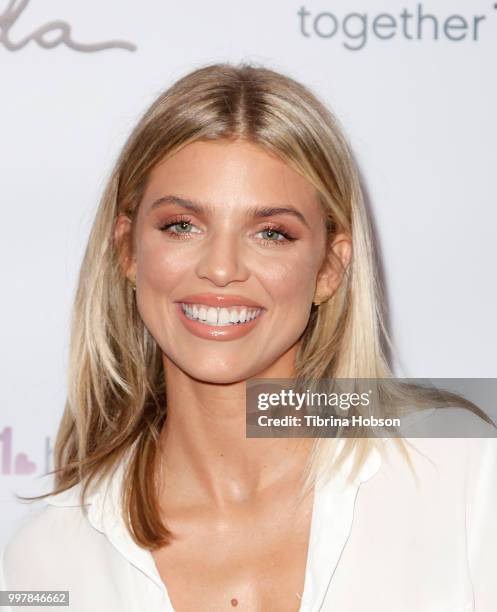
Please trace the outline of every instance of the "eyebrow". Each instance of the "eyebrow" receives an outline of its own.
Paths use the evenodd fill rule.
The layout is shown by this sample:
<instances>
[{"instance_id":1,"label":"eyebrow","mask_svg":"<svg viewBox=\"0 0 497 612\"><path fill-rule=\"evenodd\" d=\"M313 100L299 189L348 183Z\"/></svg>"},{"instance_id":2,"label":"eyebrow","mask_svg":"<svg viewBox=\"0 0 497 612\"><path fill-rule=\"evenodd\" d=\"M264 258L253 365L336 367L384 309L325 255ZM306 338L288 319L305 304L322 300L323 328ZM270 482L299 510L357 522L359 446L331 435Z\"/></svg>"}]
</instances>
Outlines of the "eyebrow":
<instances>
[{"instance_id":1,"label":"eyebrow","mask_svg":"<svg viewBox=\"0 0 497 612\"><path fill-rule=\"evenodd\" d=\"M255 205L250 207L246 211L246 217L261 218L265 218L280 214L284 214L291 215L299 219L309 229L309 225L303 214L294 208L287 206L259 206ZM151 211L161 206L167 205L176 204L194 212L200 214L204 212L212 210L212 206L208 204L204 204L194 200L174 195L167 195L161 197L153 202L150 208Z\"/></svg>"}]
</instances>

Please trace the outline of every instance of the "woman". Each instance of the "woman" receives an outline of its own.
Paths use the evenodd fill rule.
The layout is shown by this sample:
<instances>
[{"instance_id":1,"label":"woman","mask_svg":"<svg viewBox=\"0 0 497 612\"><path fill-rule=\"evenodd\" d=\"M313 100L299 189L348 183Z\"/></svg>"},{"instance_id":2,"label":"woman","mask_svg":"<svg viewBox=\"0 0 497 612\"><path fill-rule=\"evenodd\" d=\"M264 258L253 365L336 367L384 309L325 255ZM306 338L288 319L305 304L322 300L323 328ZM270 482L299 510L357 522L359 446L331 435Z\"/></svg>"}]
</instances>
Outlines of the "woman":
<instances>
[{"instance_id":1,"label":"woman","mask_svg":"<svg viewBox=\"0 0 497 612\"><path fill-rule=\"evenodd\" d=\"M56 489L46 498L47 505L21 527L5 549L0 574L3 590L68 590L70 610L194 612L233 609L256 611L487 611L497 609L497 591L489 579L497 558L496 522L493 516L497 479L495 439L419 439L411 456L404 440L358 436L345 439L245 437L245 388L254 378L391 378L382 347L388 339L382 319L370 224L364 206L356 167L337 120L310 91L287 76L256 66L208 65L183 77L157 99L128 138L105 190L82 263L72 325L68 399L56 442ZM427 407L433 398L428 391L391 384L391 406ZM486 436L491 426L468 410L453 408L451 414Z\"/></svg>"}]
</instances>

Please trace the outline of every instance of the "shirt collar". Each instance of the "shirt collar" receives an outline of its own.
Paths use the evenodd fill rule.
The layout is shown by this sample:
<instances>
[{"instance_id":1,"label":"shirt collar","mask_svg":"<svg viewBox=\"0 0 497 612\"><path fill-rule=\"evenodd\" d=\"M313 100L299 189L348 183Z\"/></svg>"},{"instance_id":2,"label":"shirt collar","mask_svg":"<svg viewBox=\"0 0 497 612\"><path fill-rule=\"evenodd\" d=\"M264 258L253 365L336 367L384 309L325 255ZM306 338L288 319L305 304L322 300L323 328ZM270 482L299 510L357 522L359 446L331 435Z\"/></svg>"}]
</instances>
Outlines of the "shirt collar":
<instances>
[{"instance_id":1,"label":"shirt collar","mask_svg":"<svg viewBox=\"0 0 497 612\"><path fill-rule=\"evenodd\" d=\"M376 475L382 464L381 454L376 445L372 445L364 463L355 478L351 480L347 478L352 466L356 449L351 453L331 479L316 487L315 493L304 588L301 604L299 612L316 612L322 609L323 603L344 548L351 533L357 496L361 485ZM343 447L343 438L339 443Z\"/></svg>"},{"instance_id":2,"label":"shirt collar","mask_svg":"<svg viewBox=\"0 0 497 612\"><path fill-rule=\"evenodd\" d=\"M87 518L91 525L98 531L104 534L122 556L145 574L164 592L165 586L159 574L154 560L150 551L137 545L129 533L126 526L121 508L121 492L127 465L131 457L134 446L133 444L108 476L97 486L90 489L85 499L85 506L87 506ZM65 507L80 507L81 482L68 489L58 494L47 498L47 503L54 506Z\"/></svg>"},{"instance_id":3,"label":"shirt collar","mask_svg":"<svg viewBox=\"0 0 497 612\"><path fill-rule=\"evenodd\" d=\"M354 480L347 479L348 472L352 466L354 452L350 454L336 474L322 485L317 485L315 492L303 595L299 612L313 612L320 610L342 553L351 532L357 495L361 484L372 478L378 471L382 463L381 454L376 445L372 445L364 463ZM124 557L152 580L169 600L166 588L159 574L154 558L149 550L139 547L131 537L126 527L120 506L120 498L122 483L127 463L131 454L132 447L110 475L102 481L99 487L89 492L85 505L89 505L88 520L95 529L104 534L114 546ZM80 506L80 483L59 494L47 498L47 504L63 507Z\"/></svg>"}]
</instances>

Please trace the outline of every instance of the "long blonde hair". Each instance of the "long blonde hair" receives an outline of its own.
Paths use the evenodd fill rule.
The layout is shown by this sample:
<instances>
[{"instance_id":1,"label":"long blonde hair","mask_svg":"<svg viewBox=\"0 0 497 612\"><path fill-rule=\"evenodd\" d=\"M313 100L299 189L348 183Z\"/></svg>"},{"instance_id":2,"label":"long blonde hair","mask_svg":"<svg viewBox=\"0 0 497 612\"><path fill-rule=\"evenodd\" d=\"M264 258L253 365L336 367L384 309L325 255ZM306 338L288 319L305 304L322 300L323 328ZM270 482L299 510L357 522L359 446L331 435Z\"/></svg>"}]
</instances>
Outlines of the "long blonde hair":
<instances>
[{"instance_id":1,"label":"long blonde hair","mask_svg":"<svg viewBox=\"0 0 497 612\"><path fill-rule=\"evenodd\" d=\"M222 63L200 67L177 81L156 99L130 134L109 177L94 221L80 271L71 323L67 400L54 447L55 489L47 495L59 493L81 482L82 503L90 484L107 476L127 451L134 446L123 485L123 513L136 544L153 550L169 541L171 534L159 513L156 471L159 435L167 416L166 393L161 350L140 319L131 287L123 273L113 231L117 216L123 212L134 218L151 169L190 143L198 140L247 139L278 156L313 184L327 215L327 232L346 231L352 238L353 257L340 286L332 298L311 312L296 362L297 373L303 378L393 378L384 351L391 345L384 321L383 306L374 242L356 165L339 123L322 102L303 85L278 72L254 65ZM351 478L358 472L374 442L373 438L349 438L337 457L335 440L316 438L309 465L305 466L305 491L323 474L335 470L355 448L355 460ZM403 385L394 388L399 403L419 404L420 392ZM407 458L402 440L396 441Z\"/></svg>"}]
</instances>

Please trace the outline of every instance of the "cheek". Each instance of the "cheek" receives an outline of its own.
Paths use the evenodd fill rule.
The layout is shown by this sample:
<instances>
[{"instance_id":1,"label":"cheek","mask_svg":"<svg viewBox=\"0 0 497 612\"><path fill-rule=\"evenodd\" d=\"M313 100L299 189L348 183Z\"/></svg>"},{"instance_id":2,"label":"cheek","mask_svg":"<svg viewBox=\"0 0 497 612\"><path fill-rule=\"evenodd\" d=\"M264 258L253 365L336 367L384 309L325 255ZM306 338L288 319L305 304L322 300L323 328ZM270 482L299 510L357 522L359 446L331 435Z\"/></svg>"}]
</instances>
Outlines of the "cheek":
<instances>
[{"instance_id":1,"label":"cheek","mask_svg":"<svg viewBox=\"0 0 497 612\"><path fill-rule=\"evenodd\" d=\"M302 301L306 301L313 295L316 275L317 272L315 263L311 256L303 256L298 258L292 258L287 261L273 262L269 265L261 267L259 271L259 277L264 285L268 294L273 300L276 305L282 302L301 304Z\"/></svg>"},{"instance_id":2,"label":"cheek","mask_svg":"<svg viewBox=\"0 0 497 612\"><path fill-rule=\"evenodd\" d=\"M175 286L182 277L189 266L187 258L179 256L178 251L173 249L166 249L160 239L160 234L158 234L159 239L156 238L142 241L141 247L137 252L138 275L143 288L161 291L165 291Z\"/></svg>"}]
</instances>

